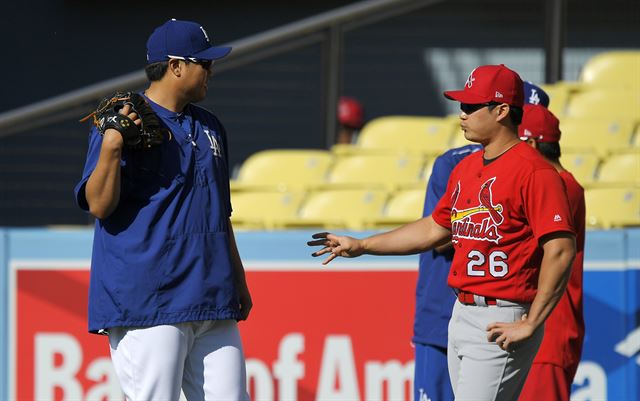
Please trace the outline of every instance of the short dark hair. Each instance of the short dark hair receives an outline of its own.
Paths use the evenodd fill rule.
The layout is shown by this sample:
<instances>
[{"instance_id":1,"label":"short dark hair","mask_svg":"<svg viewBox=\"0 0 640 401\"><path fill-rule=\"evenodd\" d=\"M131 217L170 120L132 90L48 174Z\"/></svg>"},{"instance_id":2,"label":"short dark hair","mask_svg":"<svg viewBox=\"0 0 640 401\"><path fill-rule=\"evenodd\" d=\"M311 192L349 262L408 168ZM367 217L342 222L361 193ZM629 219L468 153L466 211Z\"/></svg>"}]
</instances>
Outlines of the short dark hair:
<instances>
[{"instance_id":1,"label":"short dark hair","mask_svg":"<svg viewBox=\"0 0 640 401\"><path fill-rule=\"evenodd\" d=\"M510 106L510 117L513 124L516 127L520 125L522 121L523 115L523 109L522 107Z\"/></svg>"},{"instance_id":2,"label":"short dark hair","mask_svg":"<svg viewBox=\"0 0 640 401\"><path fill-rule=\"evenodd\" d=\"M515 127L517 127L521 124L523 115L523 109L524 108L515 106L509 105L510 109L509 113L509 117L512 123ZM497 106L503 103L493 102L489 102L489 109L492 110Z\"/></svg>"},{"instance_id":3,"label":"short dark hair","mask_svg":"<svg viewBox=\"0 0 640 401\"><path fill-rule=\"evenodd\" d=\"M159 62L150 64L145 67L145 72L148 80L152 82L161 80L165 74L168 68L168 61Z\"/></svg>"},{"instance_id":4,"label":"short dark hair","mask_svg":"<svg viewBox=\"0 0 640 401\"><path fill-rule=\"evenodd\" d=\"M538 151L546 158L552 161L558 161L561 156L561 151L559 142L538 142L537 147Z\"/></svg>"}]
</instances>

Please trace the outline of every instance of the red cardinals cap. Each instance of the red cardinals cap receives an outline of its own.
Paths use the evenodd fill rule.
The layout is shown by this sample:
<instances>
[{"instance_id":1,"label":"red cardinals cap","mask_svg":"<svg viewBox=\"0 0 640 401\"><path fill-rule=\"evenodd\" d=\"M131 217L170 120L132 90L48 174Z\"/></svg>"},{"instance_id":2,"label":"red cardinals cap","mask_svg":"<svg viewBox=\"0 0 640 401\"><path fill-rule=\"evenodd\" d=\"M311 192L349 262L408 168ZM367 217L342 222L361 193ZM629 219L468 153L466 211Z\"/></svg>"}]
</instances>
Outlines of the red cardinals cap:
<instances>
[{"instance_id":1,"label":"red cardinals cap","mask_svg":"<svg viewBox=\"0 0 640 401\"><path fill-rule=\"evenodd\" d=\"M349 97L340 97L338 105L338 119L341 124L350 127L358 129L363 126L364 113L362 105L356 99Z\"/></svg>"},{"instance_id":2,"label":"red cardinals cap","mask_svg":"<svg viewBox=\"0 0 640 401\"><path fill-rule=\"evenodd\" d=\"M452 91L445 91L444 95L449 99L468 104L480 104L495 101L493 102L505 103L517 107L522 107L524 102L523 85L523 81L517 73L501 64L499 65L488 65L480 66L473 70L469 76L462 90Z\"/></svg>"},{"instance_id":3,"label":"red cardinals cap","mask_svg":"<svg viewBox=\"0 0 640 401\"><path fill-rule=\"evenodd\" d=\"M523 116L522 121L518 128L519 137L522 141L531 138L535 139L539 142L559 142L561 134L559 126L559 120L548 109L541 105L532 105L526 104L523 109Z\"/></svg>"}]
</instances>

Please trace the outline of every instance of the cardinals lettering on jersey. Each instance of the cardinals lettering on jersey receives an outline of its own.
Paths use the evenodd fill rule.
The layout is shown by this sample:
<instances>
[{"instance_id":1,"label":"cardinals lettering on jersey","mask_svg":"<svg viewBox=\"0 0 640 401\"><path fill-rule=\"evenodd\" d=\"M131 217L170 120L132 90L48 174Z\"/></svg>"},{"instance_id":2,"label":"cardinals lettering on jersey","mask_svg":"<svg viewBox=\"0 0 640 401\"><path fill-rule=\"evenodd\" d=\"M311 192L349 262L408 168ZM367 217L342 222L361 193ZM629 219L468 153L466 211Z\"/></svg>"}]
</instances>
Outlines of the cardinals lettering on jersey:
<instances>
[{"instance_id":1,"label":"cardinals lettering on jersey","mask_svg":"<svg viewBox=\"0 0 640 401\"><path fill-rule=\"evenodd\" d=\"M502 237L499 232L499 226L504 220L502 215L503 209L501 204L493 204L491 187L497 178L493 177L483 183L478 193L478 204L466 209L458 209L457 205L460 192L460 181L458 181L456 188L452 196L453 200L451 211L452 237L452 242L457 243L460 238L472 239L486 241L490 241L498 244ZM481 216L481 220L477 218L473 216Z\"/></svg>"}]
</instances>

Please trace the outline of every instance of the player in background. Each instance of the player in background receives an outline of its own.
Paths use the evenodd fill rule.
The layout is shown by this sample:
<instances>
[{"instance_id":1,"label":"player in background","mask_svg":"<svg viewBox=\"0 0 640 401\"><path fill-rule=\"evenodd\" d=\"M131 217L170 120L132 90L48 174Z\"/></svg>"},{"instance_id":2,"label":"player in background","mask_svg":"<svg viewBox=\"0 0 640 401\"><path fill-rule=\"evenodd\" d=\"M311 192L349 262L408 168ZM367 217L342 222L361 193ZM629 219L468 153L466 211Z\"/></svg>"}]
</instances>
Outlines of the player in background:
<instances>
[{"instance_id":1,"label":"player in background","mask_svg":"<svg viewBox=\"0 0 640 401\"><path fill-rule=\"evenodd\" d=\"M545 323L545 333L543 341L534 361L520 397L520 401L569 401L571 387L581 356L585 330L583 314L583 293L582 288L585 233L585 205L584 190L569 171L563 168L559 160L561 154L560 141L561 133L558 119L546 108L536 105L524 106L524 114L522 123L519 127L520 138L538 151L559 173L565 185L573 219L576 236L576 254L566 291Z\"/></svg>"},{"instance_id":2,"label":"player in background","mask_svg":"<svg viewBox=\"0 0 640 401\"><path fill-rule=\"evenodd\" d=\"M140 150L124 147L120 131L108 129L100 136L94 127L90 134L88 154L82 178L75 189L77 203L96 217L89 295L89 332L108 335L113 365L126 400L179 400L181 387L188 400L247 401L245 363L237 321L247 319L252 303L229 217L231 213L226 133L220 121L210 112L193 104L206 98L213 61L228 55L232 48L212 46L203 27L194 22L170 20L153 31L147 42L147 65L145 69L150 84L144 95L161 122L172 132L173 139L155 147ZM120 112L139 124L138 118L127 105Z\"/></svg>"},{"instance_id":3,"label":"player in background","mask_svg":"<svg viewBox=\"0 0 640 401\"><path fill-rule=\"evenodd\" d=\"M418 401L453 401L454 399L447 367L447 327L456 297L454 292L447 285L447 277L454 253L453 247L451 243L420 254L419 276L416 288L416 304L413 342L415 350L414 399ZM436 158L426 190L423 218L429 216L444 193L452 170L463 158L476 151L481 149L481 145L468 145L447 151ZM530 82L524 81L524 104L540 104L548 107L549 98L545 91Z\"/></svg>"},{"instance_id":4,"label":"player in background","mask_svg":"<svg viewBox=\"0 0 640 401\"><path fill-rule=\"evenodd\" d=\"M416 307L414 321L414 334L412 339L415 353L414 388L414 401L453 401L454 398L447 367L447 328L456 296L453 290L447 286L447 278L454 252L451 242L419 255L419 273L416 289ZM423 212L423 217L430 216L438 202L445 192L451 171L464 158L482 149L481 145L472 144L449 150L435 159L426 190Z\"/></svg>"},{"instance_id":5,"label":"player in background","mask_svg":"<svg viewBox=\"0 0 640 401\"><path fill-rule=\"evenodd\" d=\"M445 194L437 204L432 215L388 232L361 239L327 233L314 234L309 246L323 246L313 256L329 255L322 264L327 264L337 257L356 257L363 254L382 255L402 255L419 253L452 241L456 250L447 283L458 292L449 325L448 352L448 368L456 400L516 400L542 339L544 322L555 306L564 291L575 254L575 239L566 195L559 175L534 149L521 142L517 134L523 103L523 83L518 74L503 65L489 65L476 68L469 76L463 90L445 92L445 97L461 102L461 126L466 139L483 145L483 150L472 154L461 161L452 172Z\"/></svg>"},{"instance_id":6,"label":"player in background","mask_svg":"<svg viewBox=\"0 0 640 401\"><path fill-rule=\"evenodd\" d=\"M546 108L549 108L550 99L547 93L541 88L534 84L529 81L524 81L524 102L526 106L527 104L534 105L540 105Z\"/></svg>"},{"instance_id":7,"label":"player in background","mask_svg":"<svg viewBox=\"0 0 640 401\"><path fill-rule=\"evenodd\" d=\"M364 124L364 109L361 103L356 99L352 97L343 96L339 98L337 113L339 127L336 138L336 144L354 144L356 141L360 130Z\"/></svg>"}]
</instances>

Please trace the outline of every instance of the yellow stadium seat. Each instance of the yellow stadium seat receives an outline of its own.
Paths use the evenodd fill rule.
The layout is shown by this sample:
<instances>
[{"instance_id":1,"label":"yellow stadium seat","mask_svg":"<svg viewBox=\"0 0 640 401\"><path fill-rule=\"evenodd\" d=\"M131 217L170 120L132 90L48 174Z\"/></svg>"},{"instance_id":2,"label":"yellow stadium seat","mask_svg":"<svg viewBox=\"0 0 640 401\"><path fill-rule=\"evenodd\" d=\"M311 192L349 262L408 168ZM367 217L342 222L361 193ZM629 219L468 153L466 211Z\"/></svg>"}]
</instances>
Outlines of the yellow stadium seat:
<instances>
[{"instance_id":1,"label":"yellow stadium seat","mask_svg":"<svg viewBox=\"0 0 640 401\"><path fill-rule=\"evenodd\" d=\"M356 153L360 152L360 148L354 144L335 144L331 146L330 150L334 157L339 157Z\"/></svg>"},{"instance_id":2,"label":"yellow stadium seat","mask_svg":"<svg viewBox=\"0 0 640 401\"><path fill-rule=\"evenodd\" d=\"M447 149L454 127L450 119L441 117L393 116L377 118L369 122L363 129L357 141L357 147L364 149L377 149L402 153L438 154Z\"/></svg>"},{"instance_id":3,"label":"yellow stadium seat","mask_svg":"<svg viewBox=\"0 0 640 401\"><path fill-rule=\"evenodd\" d=\"M548 95L550 100L548 108L553 114L559 118L564 115L571 90L571 86L561 82L553 84L545 84L540 86Z\"/></svg>"},{"instance_id":4,"label":"yellow stadium seat","mask_svg":"<svg viewBox=\"0 0 640 401\"><path fill-rule=\"evenodd\" d=\"M404 219L411 221L418 219L422 216L422 211L423 211L426 188L421 189L416 189L399 191L393 195L387 204L383 212L384 216L388 217Z\"/></svg>"},{"instance_id":5,"label":"yellow stadium seat","mask_svg":"<svg viewBox=\"0 0 640 401\"><path fill-rule=\"evenodd\" d=\"M587 227L594 228L604 228L640 225L640 188L635 187L619 188L594 188L585 190L586 214L586 221Z\"/></svg>"},{"instance_id":6,"label":"yellow stadium seat","mask_svg":"<svg viewBox=\"0 0 640 401\"><path fill-rule=\"evenodd\" d=\"M436 157L434 157L427 160L421 173L421 177L423 182L422 185L426 187L426 184L431 176L433 167Z\"/></svg>"},{"instance_id":7,"label":"yellow stadium seat","mask_svg":"<svg viewBox=\"0 0 640 401\"><path fill-rule=\"evenodd\" d=\"M377 219L369 220L370 228L384 228L390 226L397 226L417 220L422 217L426 188L417 188L398 191L392 195L385 207L383 211L383 216Z\"/></svg>"},{"instance_id":8,"label":"yellow stadium seat","mask_svg":"<svg viewBox=\"0 0 640 401\"><path fill-rule=\"evenodd\" d=\"M237 180L232 183L232 189L276 187L280 189L297 190L322 183L333 159L332 153L325 150L264 150L256 153L249 157L241 166Z\"/></svg>"},{"instance_id":9,"label":"yellow stadium seat","mask_svg":"<svg viewBox=\"0 0 640 401\"><path fill-rule=\"evenodd\" d=\"M369 188L375 187L379 188L392 189L399 186L420 182L420 174L424 164L423 157L407 155L387 154L355 154L338 159L329 173L327 181L329 185L365 186Z\"/></svg>"},{"instance_id":10,"label":"yellow stadium seat","mask_svg":"<svg viewBox=\"0 0 640 401\"><path fill-rule=\"evenodd\" d=\"M630 118L612 117L608 119L600 118L589 118L585 117L571 118L567 117L562 119L560 123L560 128L562 133L560 141L562 150L577 151L592 151L597 153L602 156L617 151L628 149L631 145L634 123Z\"/></svg>"},{"instance_id":11,"label":"yellow stadium seat","mask_svg":"<svg viewBox=\"0 0 640 401\"><path fill-rule=\"evenodd\" d=\"M636 50L634 51L612 51L599 54L591 58L584 66L581 72L580 80L586 84L595 86L629 88L635 90L640 90L640 51Z\"/></svg>"},{"instance_id":12,"label":"yellow stadium seat","mask_svg":"<svg viewBox=\"0 0 640 401\"><path fill-rule=\"evenodd\" d=\"M629 119L635 122L640 121L640 90L616 89L610 89L597 88L582 91L571 95L568 103L566 117L593 118L602 118L606 119L615 118L622 118Z\"/></svg>"},{"instance_id":13,"label":"yellow stadium seat","mask_svg":"<svg viewBox=\"0 0 640 401\"><path fill-rule=\"evenodd\" d=\"M304 202L296 219L288 222L285 227L321 227L329 229L341 229L360 230L365 228L367 220L380 217L387 198L387 192L383 190L353 189L329 189L312 192Z\"/></svg>"},{"instance_id":14,"label":"yellow stadium seat","mask_svg":"<svg viewBox=\"0 0 640 401\"><path fill-rule=\"evenodd\" d=\"M638 124L635 129L634 132L632 139L632 148L639 149L640 149L640 124Z\"/></svg>"},{"instance_id":15,"label":"yellow stadium seat","mask_svg":"<svg viewBox=\"0 0 640 401\"><path fill-rule=\"evenodd\" d=\"M303 197L301 193L270 191L242 191L240 192L232 192L231 199L233 211L231 219L235 227L258 229L271 229L279 227L282 221L289 220L295 218Z\"/></svg>"},{"instance_id":16,"label":"yellow stadium seat","mask_svg":"<svg viewBox=\"0 0 640 401\"><path fill-rule=\"evenodd\" d=\"M465 138L462 130L460 127L460 123L461 121L458 114L451 114L445 118L449 119L454 126L454 131L448 146L442 153L447 150L472 144L477 144L470 141Z\"/></svg>"},{"instance_id":17,"label":"yellow stadium seat","mask_svg":"<svg viewBox=\"0 0 640 401\"><path fill-rule=\"evenodd\" d=\"M627 153L614 154L605 159L600 167L597 176L597 184L611 185L612 184L619 184L640 185L640 151L631 151Z\"/></svg>"},{"instance_id":18,"label":"yellow stadium seat","mask_svg":"<svg viewBox=\"0 0 640 401\"><path fill-rule=\"evenodd\" d=\"M458 131L457 131L451 144L450 148L455 148L473 144L478 144L473 142L469 141L464 137L464 133L460 130Z\"/></svg>"},{"instance_id":19,"label":"yellow stadium seat","mask_svg":"<svg viewBox=\"0 0 640 401\"><path fill-rule=\"evenodd\" d=\"M596 172L600 162L600 158L596 153L590 152L577 152L565 151L564 147L562 147L562 154L560 161L564 168L571 172L574 177L582 186L587 187L591 185L594 181Z\"/></svg>"}]
</instances>

